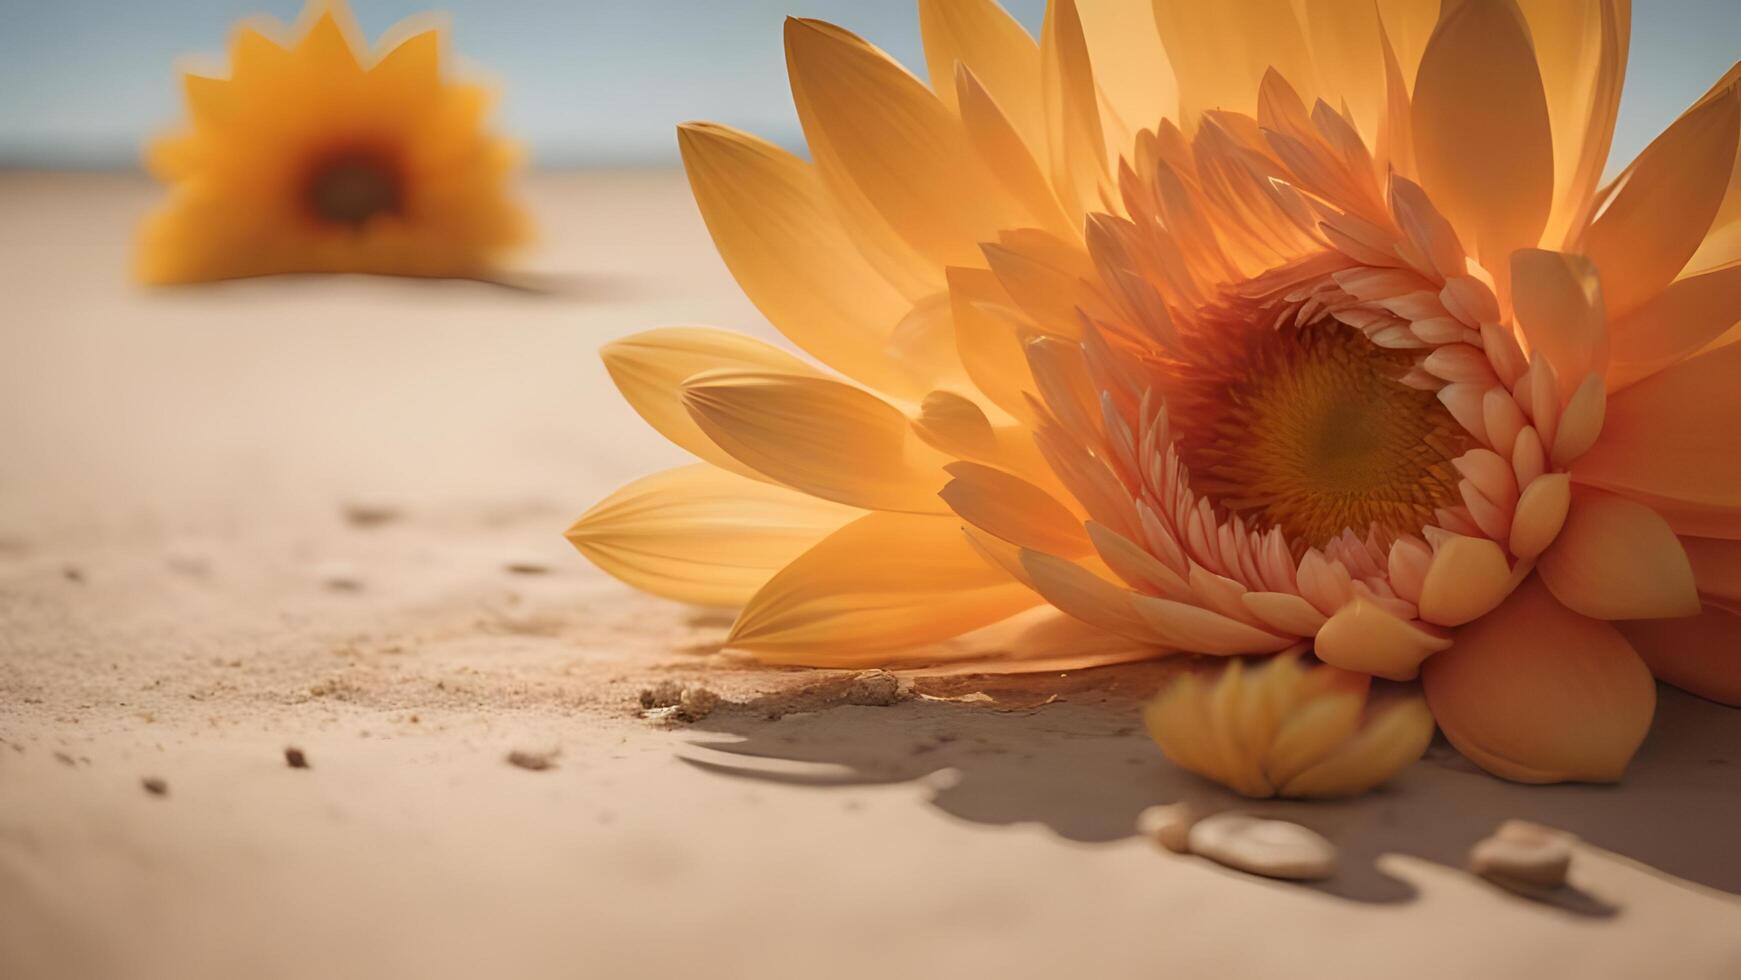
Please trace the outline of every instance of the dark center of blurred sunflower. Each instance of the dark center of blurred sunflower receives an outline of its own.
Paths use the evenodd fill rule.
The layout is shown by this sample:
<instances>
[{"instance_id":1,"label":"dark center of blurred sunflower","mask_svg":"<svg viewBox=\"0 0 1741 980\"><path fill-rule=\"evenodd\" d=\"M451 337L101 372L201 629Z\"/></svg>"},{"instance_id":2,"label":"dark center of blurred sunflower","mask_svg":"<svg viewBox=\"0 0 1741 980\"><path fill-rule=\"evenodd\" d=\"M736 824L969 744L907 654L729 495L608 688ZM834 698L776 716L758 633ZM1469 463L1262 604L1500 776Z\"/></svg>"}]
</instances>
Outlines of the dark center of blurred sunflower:
<instances>
[{"instance_id":1,"label":"dark center of blurred sunflower","mask_svg":"<svg viewBox=\"0 0 1741 980\"><path fill-rule=\"evenodd\" d=\"M379 215L395 213L400 209L402 196L401 178L395 169L379 158L366 155L341 155L323 161L312 169L305 186L305 202L311 213L322 222L357 227Z\"/></svg>"},{"instance_id":2,"label":"dark center of blurred sunflower","mask_svg":"<svg viewBox=\"0 0 1741 980\"><path fill-rule=\"evenodd\" d=\"M1251 332L1243 349L1206 363L1180 365L1168 396L1181 458L1190 469L1193 487L1217 505L1260 530L1278 526L1295 546L1320 546L1348 529L1363 537L1374 523L1392 533L1415 533L1434 520L1434 508L1459 503L1453 461L1472 441L1432 393L1408 387L1398 380L1413 364L1416 353L1375 347L1361 332L1327 319L1307 324Z\"/></svg>"}]
</instances>

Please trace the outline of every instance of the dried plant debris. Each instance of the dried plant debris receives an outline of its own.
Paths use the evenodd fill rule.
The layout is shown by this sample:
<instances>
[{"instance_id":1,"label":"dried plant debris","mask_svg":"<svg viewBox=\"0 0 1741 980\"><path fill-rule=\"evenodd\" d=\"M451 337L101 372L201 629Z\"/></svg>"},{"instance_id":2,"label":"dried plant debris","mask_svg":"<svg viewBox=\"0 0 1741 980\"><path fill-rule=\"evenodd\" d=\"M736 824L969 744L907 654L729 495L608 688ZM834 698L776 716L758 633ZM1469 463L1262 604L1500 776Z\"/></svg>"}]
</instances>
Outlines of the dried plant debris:
<instances>
[{"instance_id":1,"label":"dried plant debris","mask_svg":"<svg viewBox=\"0 0 1741 980\"><path fill-rule=\"evenodd\" d=\"M686 685L667 679L639 693L640 714L643 718L671 723L692 723L706 717L714 711L721 699L717 693L703 685Z\"/></svg>"},{"instance_id":2,"label":"dried plant debris","mask_svg":"<svg viewBox=\"0 0 1741 980\"><path fill-rule=\"evenodd\" d=\"M299 769L306 769L310 768L306 755L303 750L297 747L285 747L284 756L286 763L290 768Z\"/></svg>"},{"instance_id":3,"label":"dried plant debris","mask_svg":"<svg viewBox=\"0 0 1741 980\"><path fill-rule=\"evenodd\" d=\"M1237 870L1272 878L1308 881L1322 880L1333 876L1337 860L1337 849L1329 840L1300 824L1237 813L1219 813L1196 821L1186 832L1186 842L1190 852Z\"/></svg>"},{"instance_id":4,"label":"dried plant debris","mask_svg":"<svg viewBox=\"0 0 1741 980\"><path fill-rule=\"evenodd\" d=\"M516 749L509 753L505 760L512 766L531 771L545 771L555 768L555 761L559 753L558 749L539 751Z\"/></svg>"},{"instance_id":5,"label":"dried plant debris","mask_svg":"<svg viewBox=\"0 0 1741 980\"><path fill-rule=\"evenodd\" d=\"M141 780L141 787L150 795L160 797L166 797L169 791L167 782L163 779L158 777L146 777Z\"/></svg>"},{"instance_id":6,"label":"dried plant debris","mask_svg":"<svg viewBox=\"0 0 1741 980\"><path fill-rule=\"evenodd\" d=\"M1536 894L1557 889L1566 884L1572 857L1572 844L1575 838L1568 834L1526 821L1513 819L1505 821L1493 834L1474 844L1469 856L1469 867L1471 871L1504 887L1526 894Z\"/></svg>"},{"instance_id":7,"label":"dried plant debris","mask_svg":"<svg viewBox=\"0 0 1741 980\"><path fill-rule=\"evenodd\" d=\"M549 563L538 557L521 555L504 560L502 568L509 573L528 576L548 574L551 570Z\"/></svg>"}]
</instances>

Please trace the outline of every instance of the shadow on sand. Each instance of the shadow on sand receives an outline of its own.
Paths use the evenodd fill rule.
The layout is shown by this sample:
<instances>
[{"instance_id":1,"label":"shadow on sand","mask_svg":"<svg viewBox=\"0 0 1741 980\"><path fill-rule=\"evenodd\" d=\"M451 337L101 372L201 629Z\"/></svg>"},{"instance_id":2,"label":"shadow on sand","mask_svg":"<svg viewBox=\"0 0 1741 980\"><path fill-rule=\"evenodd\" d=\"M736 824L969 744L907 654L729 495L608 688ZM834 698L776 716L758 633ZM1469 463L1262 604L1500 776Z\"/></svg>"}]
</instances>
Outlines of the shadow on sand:
<instances>
[{"instance_id":1,"label":"shadow on sand","mask_svg":"<svg viewBox=\"0 0 1741 980\"><path fill-rule=\"evenodd\" d=\"M1741 713L1664 687L1652 735L1619 786L1522 786L1486 776L1442 741L1390 787L1348 802L1247 801L1168 764L1139 727L1137 699L1155 686L1158 675L1109 667L1039 682L1014 678L960 678L951 697L976 684L969 701L918 698L883 707L840 706L824 711L798 711L777 697L721 708L691 731L731 737L697 738L683 760L710 773L822 789L929 780L932 805L957 819L983 825L1039 824L1070 842L1103 843L1131 838L1138 813L1152 805L1190 799L1288 819L1313 827L1340 844L1343 870L1316 888L1351 900L1380 903L1410 901L1416 889L1379 869L1379 856L1398 852L1461 868L1470 846L1508 818L1524 818L1574 833L1590 843L1666 873L1726 892L1741 894ZM1565 888L1543 900L1573 914L1601 917L1618 911L1595 896ZM1062 682L1066 692L1046 703Z\"/></svg>"}]
</instances>

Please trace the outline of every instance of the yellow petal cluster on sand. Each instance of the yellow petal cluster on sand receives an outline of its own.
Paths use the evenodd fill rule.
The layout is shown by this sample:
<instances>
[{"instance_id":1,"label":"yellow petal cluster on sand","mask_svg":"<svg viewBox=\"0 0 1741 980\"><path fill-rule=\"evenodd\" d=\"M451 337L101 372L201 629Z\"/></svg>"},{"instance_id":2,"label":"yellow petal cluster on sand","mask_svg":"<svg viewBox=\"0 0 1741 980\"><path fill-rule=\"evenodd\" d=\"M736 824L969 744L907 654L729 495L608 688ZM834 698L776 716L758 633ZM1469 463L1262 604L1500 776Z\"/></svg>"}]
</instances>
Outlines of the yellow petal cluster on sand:
<instances>
[{"instance_id":1,"label":"yellow petal cluster on sand","mask_svg":"<svg viewBox=\"0 0 1741 980\"><path fill-rule=\"evenodd\" d=\"M654 331L612 346L605 357L626 397L661 432L712 466L863 513L772 572L765 549L716 573L741 592L758 570L730 643L758 658L819 666L896 662L1007 670L1183 654L1248 657L1304 650L1347 675L1424 685L1427 703L1452 742L1491 773L1528 781L1619 779L1650 724L1653 676L1727 704L1741 699L1741 385L1741 69L1726 75L1604 186L1633 20L1628 0L1380 0L1373 4L1260 0L1051 0L1036 39L991 0L921 0L928 83L846 29L799 19L786 25L787 63L809 160L714 124L685 125L679 143L704 219L747 296L808 359L713 331ZM1263 739L1210 753L1215 712L1181 693L1165 741L1207 774L1253 792L1315 792L1303 771L1268 770ZM1029 646L981 642L1039 602L1099 639L1042 661ZM1348 771L1419 734L1400 709L1350 735ZM605 556L622 533L592 514L575 529L584 551ZM754 507L744 512L746 541L803 522ZM1308 718L1354 703L1322 693ZM1244 690L1251 667L1229 668L1228 690Z\"/></svg>"},{"instance_id":2,"label":"yellow petal cluster on sand","mask_svg":"<svg viewBox=\"0 0 1741 980\"><path fill-rule=\"evenodd\" d=\"M525 240L528 224L505 190L519 153L482 128L491 97L485 89L443 78L443 31L420 20L406 21L370 51L342 0L311 0L297 28L288 32L271 23L244 23L232 35L229 78L184 74L188 117L183 131L154 140L146 156L150 171L170 188L167 202L147 218L138 238L136 276L149 283L178 283L284 273L350 272L418 276L477 277L490 275L507 249Z\"/></svg>"},{"instance_id":3,"label":"yellow petal cluster on sand","mask_svg":"<svg viewBox=\"0 0 1741 980\"><path fill-rule=\"evenodd\" d=\"M1192 672L1173 680L1145 709L1145 723L1151 736L1173 763L1251 797L1335 798L1358 794L1387 782L1423 754L1435 730L1432 717L1418 692L1375 697L1368 676L1325 665L1304 666L1297 655L1287 654L1252 667L1237 659L1226 662L1214 679Z\"/></svg>"}]
</instances>

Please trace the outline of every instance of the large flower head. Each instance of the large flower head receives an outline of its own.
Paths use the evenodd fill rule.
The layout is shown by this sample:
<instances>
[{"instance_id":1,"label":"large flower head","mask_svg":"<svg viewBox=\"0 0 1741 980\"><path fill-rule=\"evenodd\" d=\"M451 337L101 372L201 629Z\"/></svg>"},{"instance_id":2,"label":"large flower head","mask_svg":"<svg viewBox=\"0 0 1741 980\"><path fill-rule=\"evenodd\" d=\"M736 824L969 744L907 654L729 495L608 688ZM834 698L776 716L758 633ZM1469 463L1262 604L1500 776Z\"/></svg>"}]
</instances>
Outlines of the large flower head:
<instances>
[{"instance_id":1,"label":"large flower head","mask_svg":"<svg viewBox=\"0 0 1741 980\"><path fill-rule=\"evenodd\" d=\"M766 345L708 330L652 331L606 350L611 373L644 418L710 464L629 487L582 519L570 535L595 560L638 586L683 599L745 603L731 642L768 659L825 664L1000 656L1005 664L1054 666L1180 652L1233 656L1307 650L1336 670L1421 685L1440 728L1490 772L1527 781L1617 778L1649 727L1656 675L1721 701L1741 698L1741 347L1726 344L1741 314L1741 186L1734 180L1740 104L1731 72L1607 185L1601 184L1626 62L1631 8L1621 0L1378 2L1053 0L1038 44L989 0L924 1L929 87L845 30L797 20L786 29L791 82L813 163L718 126L682 130L690 181L724 259L771 322L833 374ZM1022 633L988 629L1041 601L1075 631L1028 612Z\"/></svg>"},{"instance_id":2,"label":"large flower head","mask_svg":"<svg viewBox=\"0 0 1741 980\"><path fill-rule=\"evenodd\" d=\"M185 74L188 129L154 142L147 157L152 173L171 186L171 198L142 227L136 263L138 276L149 282L186 282L280 273L343 272L465 277L489 274L503 250L524 238L525 221L504 190L517 152L481 128L490 97L484 88L444 80L442 31L407 21L371 54L342 0L312 0L298 29L284 32L269 24L242 24L232 37L229 78Z\"/></svg>"}]
</instances>

